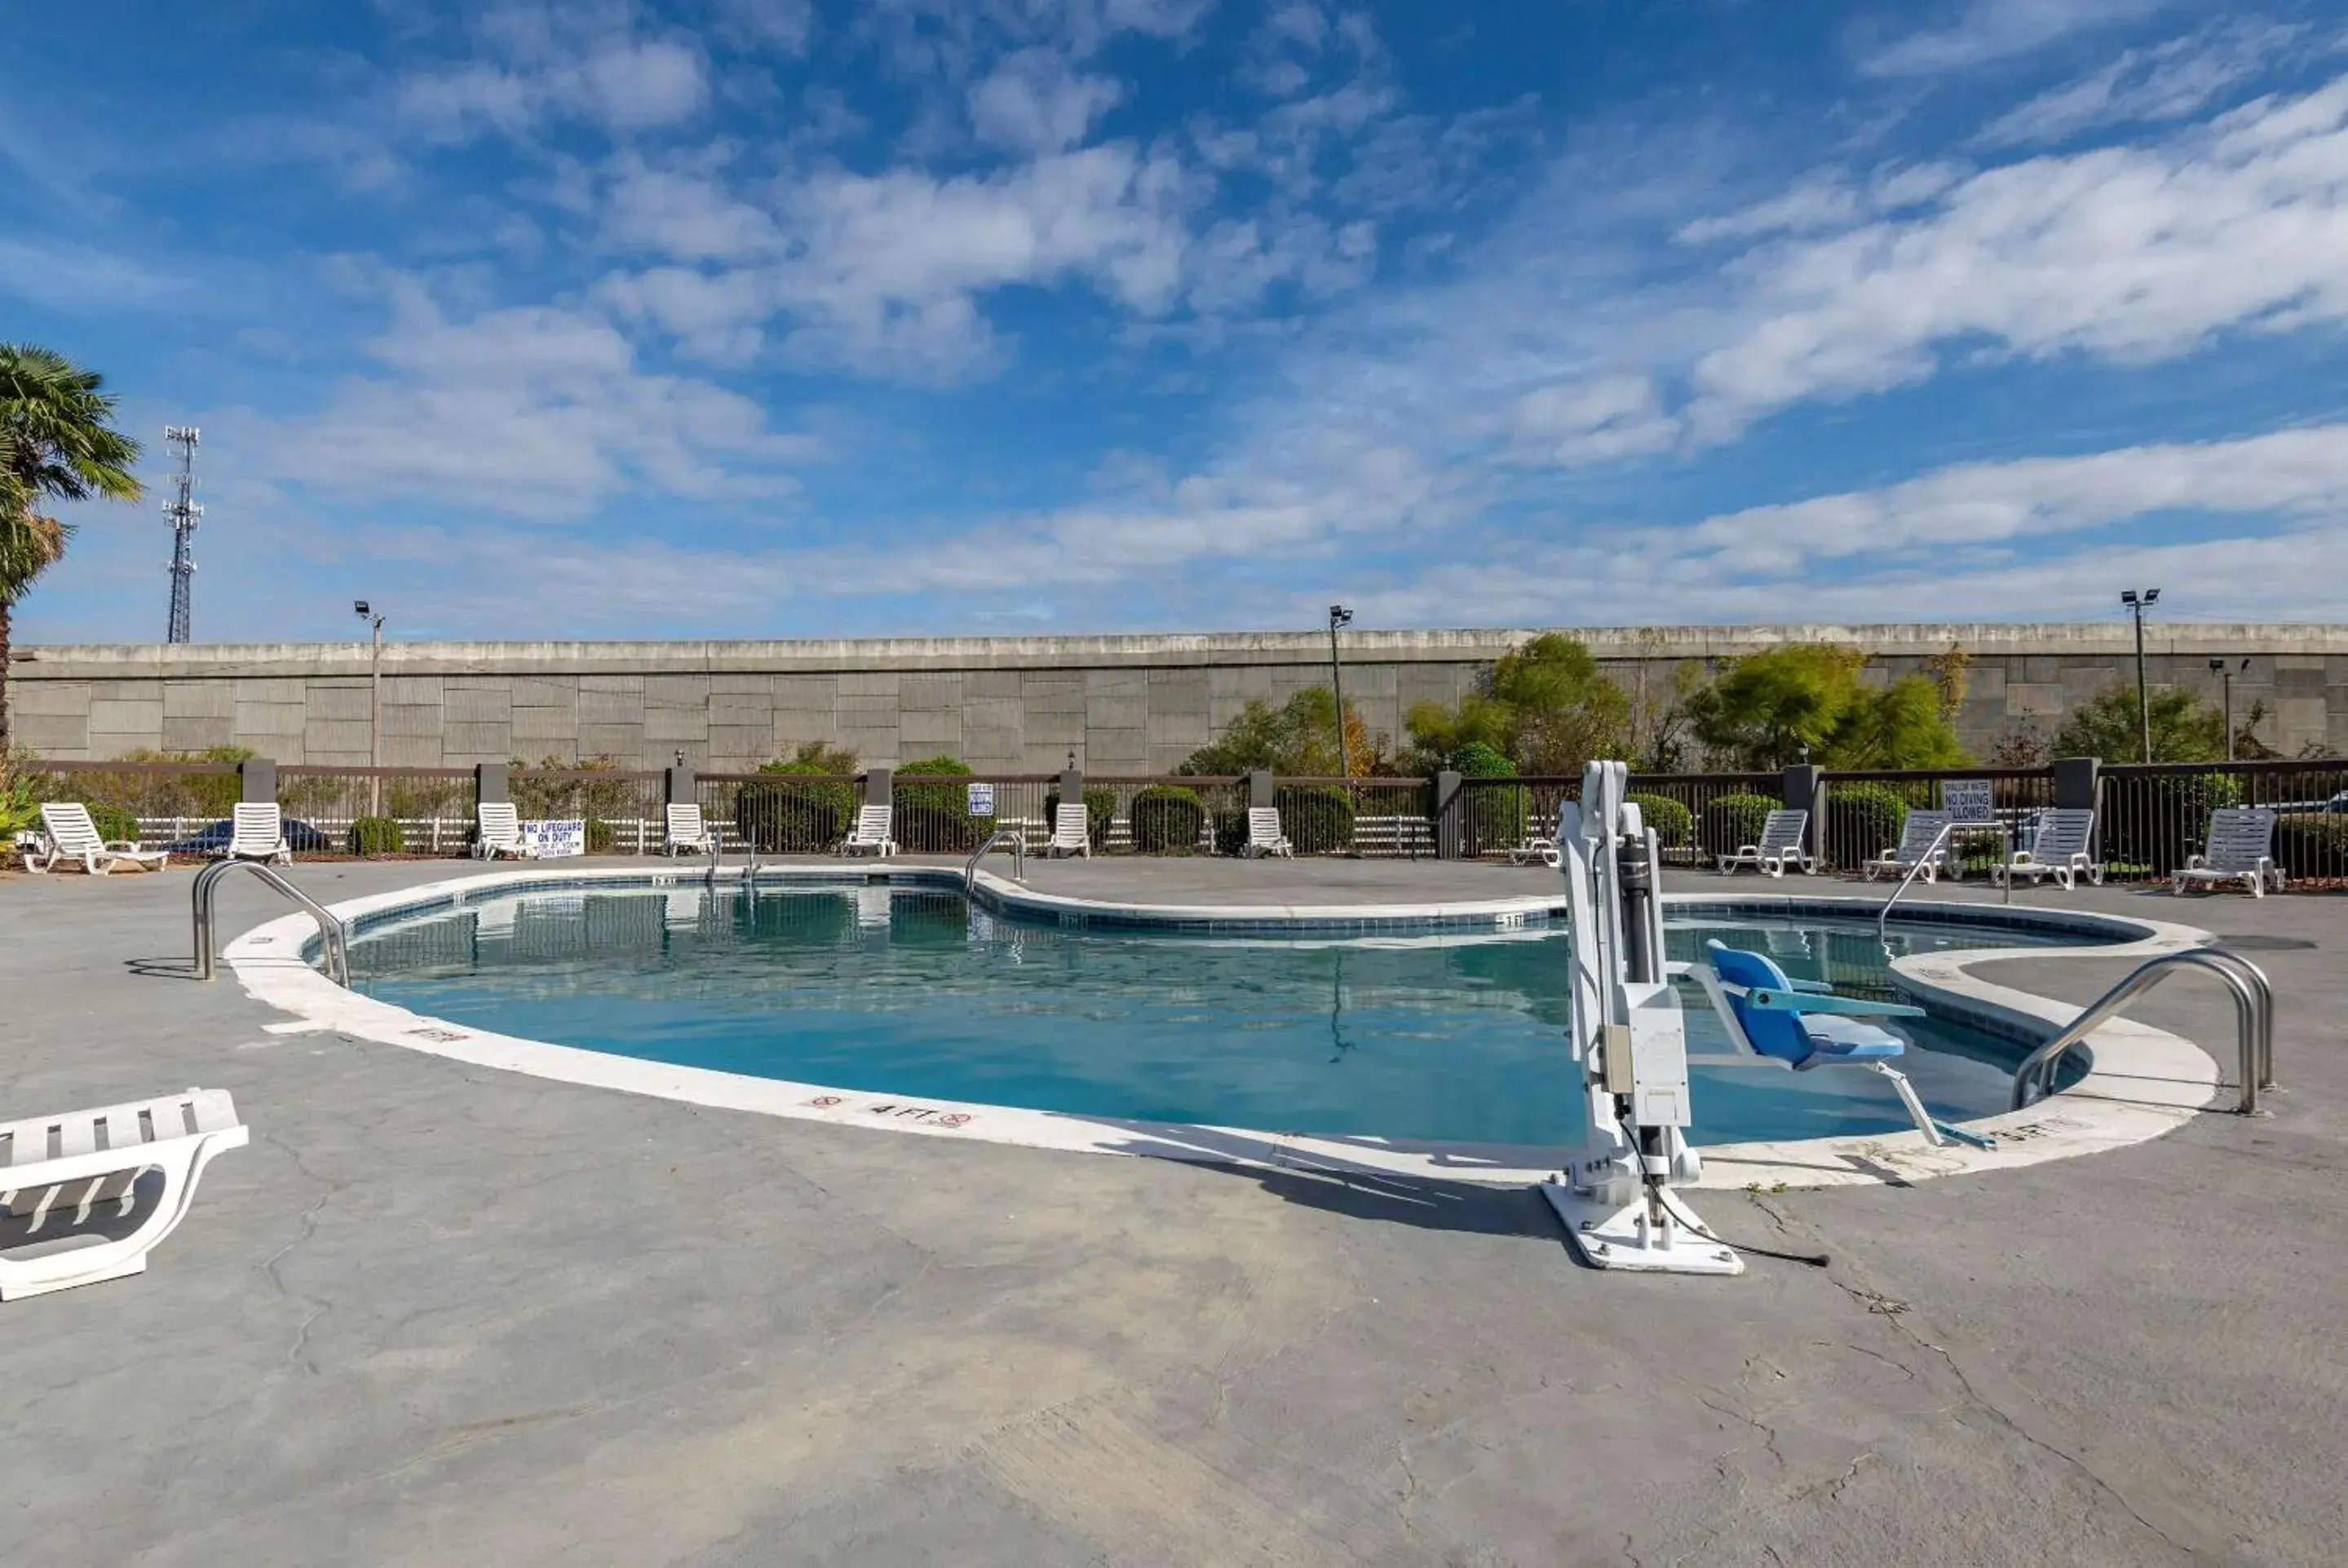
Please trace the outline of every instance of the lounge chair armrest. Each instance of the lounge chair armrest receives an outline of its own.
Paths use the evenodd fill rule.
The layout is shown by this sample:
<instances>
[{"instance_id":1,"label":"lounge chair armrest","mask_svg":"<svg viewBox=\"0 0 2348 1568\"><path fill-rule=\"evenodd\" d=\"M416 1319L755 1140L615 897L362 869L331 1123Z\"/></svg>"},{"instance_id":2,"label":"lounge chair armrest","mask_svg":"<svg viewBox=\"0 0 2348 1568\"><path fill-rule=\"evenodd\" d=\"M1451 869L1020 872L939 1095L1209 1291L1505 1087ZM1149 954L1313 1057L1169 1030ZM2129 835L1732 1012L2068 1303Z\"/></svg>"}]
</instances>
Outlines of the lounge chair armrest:
<instances>
[{"instance_id":1,"label":"lounge chair armrest","mask_svg":"<svg viewBox=\"0 0 2348 1568\"><path fill-rule=\"evenodd\" d=\"M1925 1009L1909 1005L1876 1001L1871 999L1796 992L1756 989L1748 991L1743 999L1746 1006L1762 1010L1780 1010L1799 1013L1886 1017L1925 1017Z\"/></svg>"}]
</instances>

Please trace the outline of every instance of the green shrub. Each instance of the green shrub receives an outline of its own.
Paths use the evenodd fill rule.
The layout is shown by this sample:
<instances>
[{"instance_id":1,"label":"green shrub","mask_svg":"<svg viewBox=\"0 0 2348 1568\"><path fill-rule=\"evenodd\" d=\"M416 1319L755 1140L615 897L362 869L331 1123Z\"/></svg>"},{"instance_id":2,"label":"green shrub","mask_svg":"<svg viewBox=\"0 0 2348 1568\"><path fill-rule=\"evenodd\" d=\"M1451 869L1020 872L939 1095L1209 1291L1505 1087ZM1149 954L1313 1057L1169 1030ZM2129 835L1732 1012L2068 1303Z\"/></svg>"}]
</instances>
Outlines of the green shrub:
<instances>
[{"instance_id":1,"label":"green shrub","mask_svg":"<svg viewBox=\"0 0 2348 1568\"><path fill-rule=\"evenodd\" d=\"M41 824L38 794L32 779L26 776L17 776L0 783L0 850L4 850L17 834L38 829Z\"/></svg>"},{"instance_id":2,"label":"green shrub","mask_svg":"<svg viewBox=\"0 0 2348 1568\"><path fill-rule=\"evenodd\" d=\"M2211 812L2242 803L2238 780L2222 773L2108 776L2106 780L2100 826L2105 856L2110 862L2141 867L2151 876L2165 876L2184 865L2190 855L2202 849Z\"/></svg>"},{"instance_id":3,"label":"green shrub","mask_svg":"<svg viewBox=\"0 0 2348 1568\"><path fill-rule=\"evenodd\" d=\"M2291 813L2278 817L2275 844L2276 863L2292 878L2335 877L2348 876L2348 815L2316 813Z\"/></svg>"},{"instance_id":4,"label":"green shrub","mask_svg":"<svg viewBox=\"0 0 2348 1568\"><path fill-rule=\"evenodd\" d=\"M1274 802L1282 832L1297 854L1344 852L1353 847L1354 807L1348 793L1340 786L1286 785L1274 788Z\"/></svg>"},{"instance_id":5,"label":"green shrub","mask_svg":"<svg viewBox=\"0 0 2348 1568\"><path fill-rule=\"evenodd\" d=\"M1879 855L1899 843L1910 804L1898 789L1880 783L1832 783L1828 789L1824 821L1825 844L1833 847L1838 863L1855 865Z\"/></svg>"},{"instance_id":6,"label":"green shrub","mask_svg":"<svg viewBox=\"0 0 2348 1568\"><path fill-rule=\"evenodd\" d=\"M1249 825L1247 813L1243 808L1217 809L1211 814L1215 853L1223 856L1237 856L1249 841Z\"/></svg>"},{"instance_id":7,"label":"green shrub","mask_svg":"<svg viewBox=\"0 0 2348 1568\"><path fill-rule=\"evenodd\" d=\"M1152 785L1135 794L1130 814L1131 830L1136 849L1144 854L1189 854L1198 851L1207 815L1202 798L1194 791L1178 786Z\"/></svg>"},{"instance_id":8,"label":"green shrub","mask_svg":"<svg viewBox=\"0 0 2348 1568\"><path fill-rule=\"evenodd\" d=\"M858 804L857 785L828 775L823 763L793 761L765 764L757 772L778 779L770 784L766 777L741 786L735 800L734 825L737 836L768 853L826 853L839 845L852 826ZM807 778L808 782L779 782L791 777Z\"/></svg>"},{"instance_id":9,"label":"green shrub","mask_svg":"<svg viewBox=\"0 0 2348 1568\"><path fill-rule=\"evenodd\" d=\"M1108 786L1086 787L1082 793L1086 818L1087 843L1095 852L1106 850L1117 804L1117 791ZM1056 786L1045 797L1045 813L1047 828L1056 822L1061 797Z\"/></svg>"},{"instance_id":10,"label":"green shrub","mask_svg":"<svg viewBox=\"0 0 2348 1568\"><path fill-rule=\"evenodd\" d=\"M1781 808L1782 803L1775 798L1756 794L1739 793L1718 795L1705 804L1698 819L1698 842L1703 851L1715 856L1731 854L1742 845L1758 844L1769 811Z\"/></svg>"},{"instance_id":11,"label":"green shrub","mask_svg":"<svg viewBox=\"0 0 2348 1568\"><path fill-rule=\"evenodd\" d=\"M365 816L355 819L347 835L347 846L350 854L366 856L399 853L403 848L403 835L400 824L392 817Z\"/></svg>"},{"instance_id":12,"label":"green shrub","mask_svg":"<svg viewBox=\"0 0 2348 1568\"><path fill-rule=\"evenodd\" d=\"M616 831L613 824L600 817L591 816L585 819L585 846L591 854L607 854L613 852L616 844Z\"/></svg>"},{"instance_id":13,"label":"green shrub","mask_svg":"<svg viewBox=\"0 0 2348 1568\"><path fill-rule=\"evenodd\" d=\"M1695 820L1692 809L1675 798L1654 794L1632 793L1626 797L1628 803L1639 805L1644 825L1655 832L1659 845L1665 848L1682 847L1691 843Z\"/></svg>"},{"instance_id":14,"label":"green shrub","mask_svg":"<svg viewBox=\"0 0 2348 1568\"><path fill-rule=\"evenodd\" d=\"M1530 815L1528 794L1520 788L1498 786L1466 787L1461 801L1465 851L1470 856L1515 847L1527 838ZM1516 766L1495 747L1481 742L1471 742L1456 749L1448 759L1448 766L1466 779L1509 779L1516 777Z\"/></svg>"},{"instance_id":15,"label":"green shrub","mask_svg":"<svg viewBox=\"0 0 2348 1568\"><path fill-rule=\"evenodd\" d=\"M90 807L92 822L101 839L108 843L139 841L140 831L137 816L130 811L111 804L98 804Z\"/></svg>"},{"instance_id":16,"label":"green shrub","mask_svg":"<svg viewBox=\"0 0 2348 1568\"><path fill-rule=\"evenodd\" d=\"M894 836L909 852L960 855L973 849L993 825L993 818L973 818L968 811L967 785L963 783L900 784L893 785ZM973 769L951 756L940 755L906 764L897 771L899 778L949 778L959 781L973 777Z\"/></svg>"}]
</instances>

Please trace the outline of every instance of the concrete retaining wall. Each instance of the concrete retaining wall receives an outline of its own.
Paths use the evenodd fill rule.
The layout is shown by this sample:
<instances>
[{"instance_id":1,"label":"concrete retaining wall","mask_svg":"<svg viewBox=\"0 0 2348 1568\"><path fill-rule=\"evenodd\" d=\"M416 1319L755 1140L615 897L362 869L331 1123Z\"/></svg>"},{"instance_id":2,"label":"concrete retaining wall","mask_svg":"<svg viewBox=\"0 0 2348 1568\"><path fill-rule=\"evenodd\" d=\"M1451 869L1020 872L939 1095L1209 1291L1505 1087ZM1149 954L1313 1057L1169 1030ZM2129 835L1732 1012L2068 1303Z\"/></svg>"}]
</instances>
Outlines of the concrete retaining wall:
<instances>
[{"instance_id":1,"label":"concrete retaining wall","mask_svg":"<svg viewBox=\"0 0 2348 1568\"><path fill-rule=\"evenodd\" d=\"M407 766L610 755L627 766L665 766L677 755L708 772L748 767L811 739L842 744L876 765L948 752L985 771L1045 773L1075 760L1096 775L1166 771L1225 727L1251 698L1277 702L1328 680L1326 635L1310 632L810 641L386 644L380 667L384 764ZM241 744L286 763L366 764L372 701L366 644L49 646L18 650L9 675L12 715L19 744L58 760L106 759L139 747L178 752ZM2050 734L2071 709L2112 682L2133 678L2133 642L2127 624L1802 626L1576 630L1624 686L1666 680L1679 662L1725 660L1764 647L1825 641L1865 648L1879 680L1910 673L1955 643L1974 656L1960 732L1978 753L2020 725ZM2218 693L2209 658L2250 662L2235 679L2237 713L2261 698L2273 714L2261 733L2286 753L2312 741L2348 752L2348 626L2162 624L2148 640L2151 679ZM1399 737L1408 707L1422 700L1454 701L1529 630L1432 630L1346 633L1344 690L1373 728Z\"/></svg>"}]
</instances>

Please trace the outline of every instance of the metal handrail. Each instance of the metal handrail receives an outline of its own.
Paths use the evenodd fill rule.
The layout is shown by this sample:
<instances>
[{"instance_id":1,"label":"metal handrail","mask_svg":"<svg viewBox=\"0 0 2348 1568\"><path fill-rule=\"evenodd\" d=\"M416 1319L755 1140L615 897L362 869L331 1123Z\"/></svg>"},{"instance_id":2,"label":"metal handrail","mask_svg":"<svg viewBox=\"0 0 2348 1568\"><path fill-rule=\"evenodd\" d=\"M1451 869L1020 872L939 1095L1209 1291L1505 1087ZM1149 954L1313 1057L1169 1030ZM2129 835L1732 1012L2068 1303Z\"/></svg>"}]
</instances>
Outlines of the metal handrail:
<instances>
[{"instance_id":1,"label":"metal handrail","mask_svg":"<svg viewBox=\"0 0 2348 1568\"><path fill-rule=\"evenodd\" d=\"M298 887L259 861L226 859L205 867L195 878L191 893L195 964L198 979L211 981L216 974L214 946L214 889L219 880L230 872L242 867L302 907L319 925L328 979L347 989L349 985L348 935L345 924Z\"/></svg>"},{"instance_id":2,"label":"metal handrail","mask_svg":"<svg viewBox=\"0 0 2348 1568\"><path fill-rule=\"evenodd\" d=\"M1024 835L1013 829L999 829L976 850L965 863L964 873L965 897L973 890L977 867L985 856L998 847L1008 847L1012 852L1014 864L1014 880L1023 886L1025 882L1024 866L1026 849Z\"/></svg>"},{"instance_id":3,"label":"metal handrail","mask_svg":"<svg viewBox=\"0 0 2348 1568\"><path fill-rule=\"evenodd\" d=\"M2032 1053L2015 1071L2011 1103L2016 1111L2029 1104L2034 1084L2042 1095L2049 1091L2062 1056L2137 996L2153 988L2181 968L2199 968L2219 974L2235 997L2238 1030L2238 1075L2240 1085L2237 1113L2257 1114L2260 1089L2273 1087L2271 988L2262 971L2239 955L2219 948L2199 948L2160 955L2145 962L2084 1010L2067 1027Z\"/></svg>"},{"instance_id":4,"label":"metal handrail","mask_svg":"<svg viewBox=\"0 0 2348 1568\"><path fill-rule=\"evenodd\" d=\"M1919 859L1912 864L1879 911L1878 923L1879 942L1885 944L1888 951L1888 919L1891 909L1913 881L1932 861L1935 855L1941 853L1948 841L1958 832L1994 829L2000 832L2004 847L2003 859L2010 866L2013 857L2011 828L2002 822L1952 822L1942 825ZM2013 878L2010 873L2003 878L2003 887L2001 903L2011 905Z\"/></svg>"}]
</instances>

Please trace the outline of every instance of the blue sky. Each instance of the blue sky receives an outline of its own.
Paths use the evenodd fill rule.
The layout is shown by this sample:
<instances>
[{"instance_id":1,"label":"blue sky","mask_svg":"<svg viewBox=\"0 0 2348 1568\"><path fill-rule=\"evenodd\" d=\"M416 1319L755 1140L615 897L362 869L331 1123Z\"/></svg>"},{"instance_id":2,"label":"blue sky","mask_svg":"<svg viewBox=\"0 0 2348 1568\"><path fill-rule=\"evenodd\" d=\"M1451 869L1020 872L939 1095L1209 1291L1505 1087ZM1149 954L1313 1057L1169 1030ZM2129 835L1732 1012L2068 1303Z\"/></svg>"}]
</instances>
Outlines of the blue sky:
<instances>
[{"instance_id":1,"label":"blue sky","mask_svg":"<svg viewBox=\"0 0 2348 1568\"><path fill-rule=\"evenodd\" d=\"M2121 586L2157 584L2183 619L2342 619L2348 584L2348 6L2288 0L2244 9L2169 0L1493 0L1470 7L1270 0L694 0L457 5L210 0L169 17L131 0L35 7L0 37L0 336L44 342L107 372L163 499L165 423L202 426L195 630L206 641L348 636L352 597L376 600L401 636L756 636L991 633L1310 625L1341 598L1370 626L2103 618ZM169 526L152 505L79 508L76 552L17 610L23 641L153 640L164 621Z\"/></svg>"}]
</instances>

